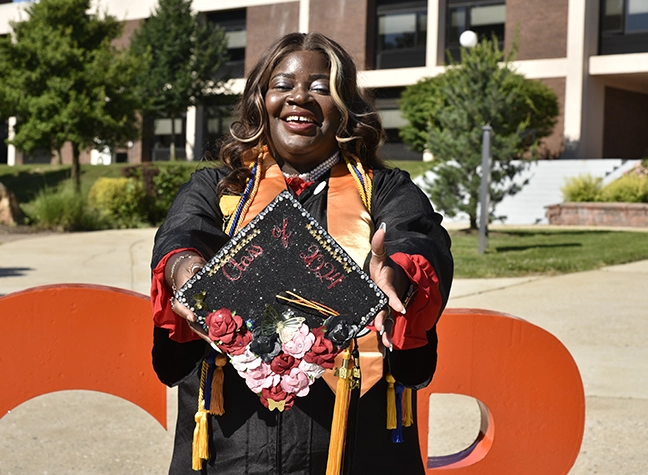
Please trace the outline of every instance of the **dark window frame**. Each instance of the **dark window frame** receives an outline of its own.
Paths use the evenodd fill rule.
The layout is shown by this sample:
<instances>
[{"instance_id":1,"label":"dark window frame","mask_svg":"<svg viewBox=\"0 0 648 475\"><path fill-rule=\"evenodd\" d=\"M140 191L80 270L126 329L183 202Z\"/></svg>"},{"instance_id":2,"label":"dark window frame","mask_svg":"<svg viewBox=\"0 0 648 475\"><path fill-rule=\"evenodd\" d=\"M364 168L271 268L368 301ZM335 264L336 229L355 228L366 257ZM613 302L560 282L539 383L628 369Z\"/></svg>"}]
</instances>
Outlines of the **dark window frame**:
<instances>
[{"instance_id":1,"label":"dark window frame","mask_svg":"<svg viewBox=\"0 0 648 475\"><path fill-rule=\"evenodd\" d=\"M472 30L471 15L471 9L475 7L479 7L503 5L506 7L506 0L449 0L446 11L445 46L444 50L449 51L454 59L458 60L460 57L461 46L458 40L454 41L450 41L451 27L451 16L455 8L465 8L467 17L466 20L466 27L463 31ZM503 23L502 35L498 42L500 49L503 49L505 40L506 30L506 22ZM483 39L484 35L481 35L479 39Z\"/></svg>"},{"instance_id":2,"label":"dark window frame","mask_svg":"<svg viewBox=\"0 0 648 475\"><path fill-rule=\"evenodd\" d=\"M600 4L599 35L598 55L621 54L648 52L648 21L645 28L641 29L627 30L627 24L628 0L621 0L622 4L622 11L620 17L616 20L620 25L617 27L606 27L606 10L607 4L605 0L602 0Z\"/></svg>"},{"instance_id":3,"label":"dark window frame","mask_svg":"<svg viewBox=\"0 0 648 475\"><path fill-rule=\"evenodd\" d=\"M428 14L427 1L422 1L400 2L392 0L377 1L375 20L376 24L375 29L375 69L381 70L408 67L418 67L425 66L427 45L427 18ZM383 49L380 44L380 31L379 26L381 17L396 14L415 14L415 34L413 42L414 47L393 48ZM403 62L411 64L402 64L389 57L394 54L409 57ZM421 16L425 16L425 31L421 27L422 24L420 20Z\"/></svg>"},{"instance_id":4,"label":"dark window frame","mask_svg":"<svg viewBox=\"0 0 648 475\"><path fill-rule=\"evenodd\" d=\"M648 22L644 29L640 29L628 30L626 25L628 13L629 0L621 0L623 4L621 16L621 27L617 29L604 30L604 20L606 16L606 1L602 0L600 4L601 11L600 32L603 35L627 35L644 34L648 33Z\"/></svg>"}]
</instances>

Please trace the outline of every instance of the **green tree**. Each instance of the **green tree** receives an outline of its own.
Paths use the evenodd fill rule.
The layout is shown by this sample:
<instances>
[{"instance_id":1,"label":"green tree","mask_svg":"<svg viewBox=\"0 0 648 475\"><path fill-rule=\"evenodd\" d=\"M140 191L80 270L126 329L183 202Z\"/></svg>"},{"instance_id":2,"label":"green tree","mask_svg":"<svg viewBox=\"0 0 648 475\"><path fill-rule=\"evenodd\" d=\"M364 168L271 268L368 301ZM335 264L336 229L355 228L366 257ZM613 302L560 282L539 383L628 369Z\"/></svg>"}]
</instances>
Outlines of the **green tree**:
<instances>
[{"instance_id":1,"label":"green tree","mask_svg":"<svg viewBox=\"0 0 648 475\"><path fill-rule=\"evenodd\" d=\"M461 62L451 61L445 72L435 77L424 79L404 91L401 97L401 111L410 124L400 129L401 138L414 149L420 151L429 150L433 155L431 169L435 178L426 182L426 189L436 207L452 217L461 211L469 215L471 229L477 229L477 215L481 176L481 160L482 126L489 125L493 128L490 201L491 209L506 196L517 193L523 185L513 182L514 177L526 168L527 162L512 163L514 159L532 159L537 157L540 139L551 134L558 114L557 95L547 86L537 81L529 80L512 70L510 63L515 55L515 48L507 56L499 48L496 40L484 40L470 50L461 50Z\"/></svg>"},{"instance_id":2,"label":"green tree","mask_svg":"<svg viewBox=\"0 0 648 475\"><path fill-rule=\"evenodd\" d=\"M219 70L227 58L227 40L223 29L191 11L192 0L160 0L158 5L148 20L136 31L131 46L136 53L144 57L148 56L147 66L141 70L138 80L148 100L144 112L158 117L165 116L171 118L171 160L176 160L175 139L175 120L185 112L189 106L203 104L208 98L217 94Z\"/></svg>"},{"instance_id":3,"label":"green tree","mask_svg":"<svg viewBox=\"0 0 648 475\"><path fill-rule=\"evenodd\" d=\"M115 147L137 137L139 133L136 112L141 103L141 94L131 86L141 66L139 58L126 51L117 50L111 43L121 35L123 25L110 15L89 14L90 0L43 0L26 7L28 20L12 23L13 36L0 39L0 116L17 116L16 134L12 142L18 148L29 153L41 147L60 154L65 141L72 143L73 157L72 175L77 191L80 187L79 153L91 148Z\"/></svg>"}]
</instances>

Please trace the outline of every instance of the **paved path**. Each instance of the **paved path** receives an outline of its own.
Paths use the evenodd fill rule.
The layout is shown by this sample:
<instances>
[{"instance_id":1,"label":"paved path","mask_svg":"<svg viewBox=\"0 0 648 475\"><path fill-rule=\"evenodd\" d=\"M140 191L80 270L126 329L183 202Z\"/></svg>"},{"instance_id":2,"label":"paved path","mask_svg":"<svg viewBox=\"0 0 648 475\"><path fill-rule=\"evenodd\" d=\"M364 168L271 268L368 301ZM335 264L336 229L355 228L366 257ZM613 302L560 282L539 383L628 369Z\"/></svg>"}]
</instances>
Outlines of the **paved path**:
<instances>
[{"instance_id":1,"label":"paved path","mask_svg":"<svg viewBox=\"0 0 648 475\"><path fill-rule=\"evenodd\" d=\"M582 373L587 400L587 420L582 450L571 474L645 475L648 471L648 302L645 292L648 279L648 260L636 263L555 277L455 280L449 306L483 308L510 313L543 327L558 337L572 353ZM171 432L166 432L142 410L113 396L87 391L67 391L38 397L23 404L0 420L0 474L166 474L171 451ZM89 233L34 235L20 239L0 240L0 294L52 283L94 283L114 286L148 293L149 262L154 229L138 229ZM474 403L462 397L434 399L435 432L432 436L433 449L438 454L467 446L477 423ZM174 420L175 391L169 389L169 422Z\"/></svg>"}]
</instances>

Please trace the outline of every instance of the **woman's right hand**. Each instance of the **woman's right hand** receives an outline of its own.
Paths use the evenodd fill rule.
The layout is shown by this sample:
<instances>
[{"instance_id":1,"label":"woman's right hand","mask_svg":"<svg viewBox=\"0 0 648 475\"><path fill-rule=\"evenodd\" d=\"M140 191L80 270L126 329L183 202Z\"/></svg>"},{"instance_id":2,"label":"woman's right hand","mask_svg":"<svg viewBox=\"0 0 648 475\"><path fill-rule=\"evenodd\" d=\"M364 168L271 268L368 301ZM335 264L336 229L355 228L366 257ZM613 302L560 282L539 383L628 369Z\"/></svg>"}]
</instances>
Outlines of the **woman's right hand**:
<instances>
[{"instance_id":1,"label":"woman's right hand","mask_svg":"<svg viewBox=\"0 0 648 475\"><path fill-rule=\"evenodd\" d=\"M172 256L168 261L165 267L165 279L168 286L172 289L173 293L180 288L206 264L206 260L197 253L190 251L185 251ZM190 329L204 340L211 344L213 343L200 325L195 324L196 320L195 314L187 307L178 301L173 296L171 305L174 312L188 322Z\"/></svg>"}]
</instances>

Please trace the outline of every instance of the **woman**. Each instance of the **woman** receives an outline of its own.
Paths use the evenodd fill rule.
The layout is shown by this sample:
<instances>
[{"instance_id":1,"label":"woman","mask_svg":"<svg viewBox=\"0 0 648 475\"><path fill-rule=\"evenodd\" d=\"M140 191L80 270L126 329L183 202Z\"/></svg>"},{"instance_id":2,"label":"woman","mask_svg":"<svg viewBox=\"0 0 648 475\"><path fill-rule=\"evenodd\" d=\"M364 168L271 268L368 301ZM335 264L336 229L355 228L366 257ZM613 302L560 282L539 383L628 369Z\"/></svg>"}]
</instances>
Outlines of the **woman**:
<instances>
[{"instance_id":1,"label":"woman","mask_svg":"<svg viewBox=\"0 0 648 475\"><path fill-rule=\"evenodd\" d=\"M154 241L152 296L155 326L153 361L160 380L169 386L179 385L179 410L171 474L193 473L191 459L195 412L200 385L199 365L212 348L187 323L196 320L191 311L169 297L227 242L230 234L250 220L264 207L264 201L286 188L370 274L387 296L393 313L381 312L375 319L376 338L387 348L383 370L408 387L419 388L428 384L436 368L436 321L447 301L453 269L449 238L426 198L403 171L386 169L375 153L384 133L376 112L356 87L356 69L350 57L338 44L322 35L293 33L275 41L249 75L231 136L220 150L224 168L199 170L181 189ZM324 380L315 380L307 397L296 398L293 408L285 412L267 411L231 366L225 364L224 415L210 417L210 456L202 468L203 473L308 475L325 473L334 397ZM347 474L424 474L415 425L403 429L403 443L393 443L391 433L386 428L386 403L387 383L381 375L359 401L353 454L344 459ZM231 201L247 200L245 216L232 216Z\"/></svg>"}]
</instances>

